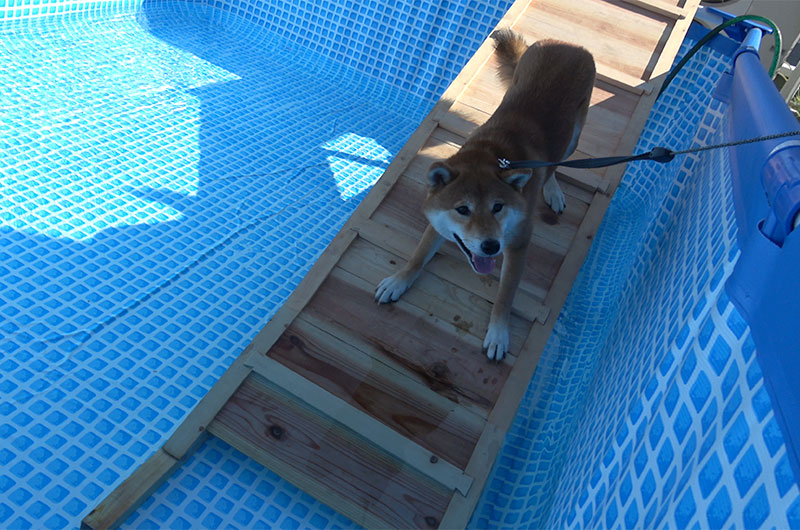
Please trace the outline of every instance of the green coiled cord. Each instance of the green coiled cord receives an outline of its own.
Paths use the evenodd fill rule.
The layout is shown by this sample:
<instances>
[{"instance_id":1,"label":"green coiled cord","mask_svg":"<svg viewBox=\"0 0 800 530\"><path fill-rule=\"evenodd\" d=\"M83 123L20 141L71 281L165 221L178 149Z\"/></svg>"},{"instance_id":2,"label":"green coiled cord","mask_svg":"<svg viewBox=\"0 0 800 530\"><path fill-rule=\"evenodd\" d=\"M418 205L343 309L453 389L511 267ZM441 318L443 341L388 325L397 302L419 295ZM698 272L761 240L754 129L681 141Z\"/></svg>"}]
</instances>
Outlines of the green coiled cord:
<instances>
[{"instance_id":1,"label":"green coiled cord","mask_svg":"<svg viewBox=\"0 0 800 530\"><path fill-rule=\"evenodd\" d=\"M719 25L713 29L696 43L686 54L676 66L669 72L662 85L658 95L660 96L683 67L703 46L715 36L725 29L744 20L754 20L763 23L772 29L775 42L775 50L772 62L769 71L770 78L774 78L777 69L781 51L781 34L779 29L773 21L765 17L758 15L741 15L733 18Z\"/></svg>"}]
</instances>

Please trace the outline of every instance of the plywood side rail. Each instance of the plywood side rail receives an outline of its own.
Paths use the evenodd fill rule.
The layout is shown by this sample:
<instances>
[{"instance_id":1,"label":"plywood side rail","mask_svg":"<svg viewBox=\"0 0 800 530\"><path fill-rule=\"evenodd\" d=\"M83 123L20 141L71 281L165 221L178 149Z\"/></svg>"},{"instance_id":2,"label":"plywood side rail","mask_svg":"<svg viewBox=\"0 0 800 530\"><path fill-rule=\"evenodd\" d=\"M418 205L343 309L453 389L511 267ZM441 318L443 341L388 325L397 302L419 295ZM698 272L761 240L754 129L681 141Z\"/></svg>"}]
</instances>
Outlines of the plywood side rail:
<instances>
[{"instance_id":1,"label":"plywood side rail","mask_svg":"<svg viewBox=\"0 0 800 530\"><path fill-rule=\"evenodd\" d=\"M184 463L185 458L177 459L167 453L162 449L158 449L144 464L135 470L133 474L124 481L90 513L81 521L81 530L107 530L116 528L126 521L146 499L162 485L170 475ZM201 436L196 441L196 446L202 444L207 436Z\"/></svg>"},{"instance_id":2,"label":"plywood side rail","mask_svg":"<svg viewBox=\"0 0 800 530\"><path fill-rule=\"evenodd\" d=\"M625 2L632 5L675 20L680 20L686 18L686 11L676 6L667 4L660 0L622 0Z\"/></svg>"},{"instance_id":3,"label":"plywood side rail","mask_svg":"<svg viewBox=\"0 0 800 530\"><path fill-rule=\"evenodd\" d=\"M636 95L648 94L652 92L653 88L652 84L648 83L637 77L614 69L603 65L597 64L596 79L607 83Z\"/></svg>"}]
</instances>

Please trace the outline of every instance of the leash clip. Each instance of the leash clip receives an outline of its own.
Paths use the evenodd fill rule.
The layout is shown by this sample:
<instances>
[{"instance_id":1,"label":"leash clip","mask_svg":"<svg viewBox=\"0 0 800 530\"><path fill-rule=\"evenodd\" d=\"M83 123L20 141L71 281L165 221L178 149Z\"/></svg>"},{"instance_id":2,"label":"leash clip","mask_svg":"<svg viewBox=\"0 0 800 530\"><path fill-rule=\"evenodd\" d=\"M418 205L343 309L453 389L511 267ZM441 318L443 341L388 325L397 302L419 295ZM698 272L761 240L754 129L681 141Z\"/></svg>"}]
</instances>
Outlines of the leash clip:
<instances>
[{"instance_id":1,"label":"leash clip","mask_svg":"<svg viewBox=\"0 0 800 530\"><path fill-rule=\"evenodd\" d=\"M674 159L675 153L668 149L661 147L654 147L649 153L649 159L660 163L666 163L671 161Z\"/></svg>"},{"instance_id":2,"label":"leash clip","mask_svg":"<svg viewBox=\"0 0 800 530\"><path fill-rule=\"evenodd\" d=\"M508 159L504 158L500 158L496 161L498 161L498 165L500 169L509 169L511 165L511 163Z\"/></svg>"}]
</instances>

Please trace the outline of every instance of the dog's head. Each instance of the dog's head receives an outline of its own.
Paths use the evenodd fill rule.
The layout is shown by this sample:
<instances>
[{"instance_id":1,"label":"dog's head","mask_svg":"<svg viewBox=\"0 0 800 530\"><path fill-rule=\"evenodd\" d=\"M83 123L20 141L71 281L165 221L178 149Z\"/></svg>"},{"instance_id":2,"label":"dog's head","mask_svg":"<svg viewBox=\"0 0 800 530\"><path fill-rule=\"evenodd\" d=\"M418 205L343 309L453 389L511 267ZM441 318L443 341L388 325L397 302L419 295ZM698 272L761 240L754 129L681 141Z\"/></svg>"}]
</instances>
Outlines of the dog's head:
<instances>
[{"instance_id":1,"label":"dog's head","mask_svg":"<svg viewBox=\"0 0 800 530\"><path fill-rule=\"evenodd\" d=\"M423 210L431 225L445 238L456 243L465 255L475 272L481 274L491 273L495 265L495 258L500 255L509 243L517 238L525 223L527 202L522 192L533 176L533 170L526 169L503 170L495 165L483 164L457 163L451 160L432 163L428 176L428 193Z\"/></svg>"}]
</instances>

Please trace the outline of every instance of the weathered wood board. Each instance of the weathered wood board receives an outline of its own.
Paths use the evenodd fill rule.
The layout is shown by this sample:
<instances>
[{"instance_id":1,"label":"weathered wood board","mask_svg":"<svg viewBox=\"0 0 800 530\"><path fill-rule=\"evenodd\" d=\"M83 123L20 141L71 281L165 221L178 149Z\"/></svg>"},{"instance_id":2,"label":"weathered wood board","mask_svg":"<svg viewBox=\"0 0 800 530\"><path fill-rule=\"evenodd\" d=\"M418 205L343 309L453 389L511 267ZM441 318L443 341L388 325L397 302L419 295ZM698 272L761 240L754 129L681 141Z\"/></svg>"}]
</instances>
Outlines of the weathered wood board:
<instances>
[{"instance_id":1,"label":"weathered wood board","mask_svg":"<svg viewBox=\"0 0 800 530\"><path fill-rule=\"evenodd\" d=\"M113 526L207 433L218 436L355 521L369 527L465 527L544 346L625 168L619 166L601 170L564 170L557 173L568 200L565 213L557 217L542 203L528 256L527 269L513 305L511 353L501 364L488 363L481 350L498 278L475 276L457 248L447 243L400 302L385 307L373 304L376 282L403 266L427 225L419 209L425 193L425 176L430 162L454 154L472 131L487 119L503 97L490 41L486 40L286 304L254 340L161 449L83 521L90 529ZM551 37L581 44L594 54L599 71L589 116L575 157L616 155L632 152L660 85L684 37L700 0L517 0L498 26L517 29L529 42Z\"/></svg>"}]
</instances>

